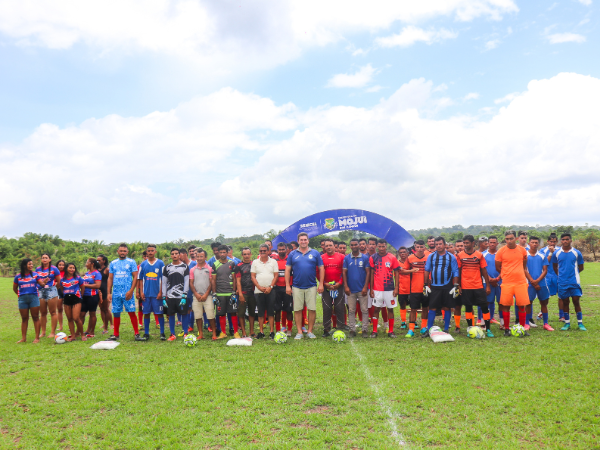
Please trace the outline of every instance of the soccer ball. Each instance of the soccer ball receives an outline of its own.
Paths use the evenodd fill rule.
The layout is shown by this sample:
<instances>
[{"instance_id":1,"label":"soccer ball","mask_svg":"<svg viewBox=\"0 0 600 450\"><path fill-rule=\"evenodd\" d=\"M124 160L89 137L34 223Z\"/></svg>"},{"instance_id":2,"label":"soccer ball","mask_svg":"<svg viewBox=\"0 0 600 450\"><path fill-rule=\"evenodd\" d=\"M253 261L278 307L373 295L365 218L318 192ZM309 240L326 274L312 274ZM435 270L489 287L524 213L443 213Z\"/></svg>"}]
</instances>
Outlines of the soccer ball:
<instances>
[{"instance_id":1,"label":"soccer ball","mask_svg":"<svg viewBox=\"0 0 600 450\"><path fill-rule=\"evenodd\" d=\"M286 333L282 332L283 331L279 331L275 334L274 339L274 341L278 344L282 344L286 342L287 341L287 337Z\"/></svg>"},{"instance_id":2,"label":"soccer ball","mask_svg":"<svg viewBox=\"0 0 600 450\"><path fill-rule=\"evenodd\" d=\"M481 328L477 326L472 326L467 328L467 335L469 338L476 339L481 339L485 337L485 334Z\"/></svg>"},{"instance_id":3,"label":"soccer ball","mask_svg":"<svg viewBox=\"0 0 600 450\"><path fill-rule=\"evenodd\" d=\"M343 342L346 340L346 336L344 332L341 330L336 330L333 334L332 338L334 342L338 343L342 343Z\"/></svg>"},{"instance_id":4,"label":"soccer ball","mask_svg":"<svg viewBox=\"0 0 600 450\"><path fill-rule=\"evenodd\" d=\"M184 345L186 345L188 347L192 347L196 345L196 337L195 335L190 333L184 339Z\"/></svg>"},{"instance_id":5,"label":"soccer ball","mask_svg":"<svg viewBox=\"0 0 600 450\"><path fill-rule=\"evenodd\" d=\"M511 332L512 336L519 337L520 337L524 336L525 330L523 326L519 324L515 324L511 329Z\"/></svg>"},{"instance_id":6,"label":"soccer ball","mask_svg":"<svg viewBox=\"0 0 600 450\"><path fill-rule=\"evenodd\" d=\"M55 343L58 344L63 344L67 342L67 338L68 338L67 334L63 332L60 332L55 335Z\"/></svg>"}]
</instances>

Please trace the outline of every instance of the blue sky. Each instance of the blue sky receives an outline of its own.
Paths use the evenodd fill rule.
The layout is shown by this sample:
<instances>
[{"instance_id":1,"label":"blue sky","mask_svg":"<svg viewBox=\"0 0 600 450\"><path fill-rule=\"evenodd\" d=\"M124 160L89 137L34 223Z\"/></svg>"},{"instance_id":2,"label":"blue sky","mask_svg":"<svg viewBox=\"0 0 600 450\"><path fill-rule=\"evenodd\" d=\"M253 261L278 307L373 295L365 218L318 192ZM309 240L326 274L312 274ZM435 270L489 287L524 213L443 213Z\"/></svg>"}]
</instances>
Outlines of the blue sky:
<instances>
[{"instance_id":1,"label":"blue sky","mask_svg":"<svg viewBox=\"0 0 600 450\"><path fill-rule=\"evenodd\" d=\"M306 214L329 208L359 207L387 215L408 228L475 223L600 223L600 214L584 206L598 198L598 179L584 169L597 163L598 133L591 101L599 94L597 4L592 1L449 0L444 2L373 2L367 7L361 2L222 2L125 0L121 2L40 2L34 10L19 2L6 1L0 8L0 148L3 173L27 169L31 179L7 176L0 186L15 194L25 184L33 199L0 202L2 233L13 236L27 231L46 232L76 239L157 240L250 234L283 228ZM420 176L434 177L442 191L449 170L470 174L490 170L485 161L507 158L545 174L565 164L558 155L578 153L578 162L568 162L563 179L524 173L517 186L457 186L441 195L419 186ZM517 207L484 215L474 207L489 200L490 188L500 197L509 192L519 198L502 200ZM51 190L72 192L71 201L34 203L35 192ZM498 178L512 179L511 167L496 167ZM574 195L578 198L557 214L557 206ZM160 223L150 230L144 224L150 216ZM382 191L399 200L391 202L377 196ZM372 169L354 163L369 159ZM536 202L535 212L528 209L528 201ZM356 177L352 170L371 172Z\"/></svg>"}]
</instances>

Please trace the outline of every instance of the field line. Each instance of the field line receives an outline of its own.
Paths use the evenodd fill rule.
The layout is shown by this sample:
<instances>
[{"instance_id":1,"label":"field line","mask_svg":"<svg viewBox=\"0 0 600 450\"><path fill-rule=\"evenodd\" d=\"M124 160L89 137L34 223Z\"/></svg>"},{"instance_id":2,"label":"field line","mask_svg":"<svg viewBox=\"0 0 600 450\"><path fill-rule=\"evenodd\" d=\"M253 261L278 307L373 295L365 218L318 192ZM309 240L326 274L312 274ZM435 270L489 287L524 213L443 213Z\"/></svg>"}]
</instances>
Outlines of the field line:
<instances>
[{"instance_id":1,"label":"field line","mask_svg":"<svg viewBox=\"0 0 600 450\"><path fill-rule=\"evenodd\" d=\"M354 343L353 340L350 340L351 346L353 350L360 362L361 367L368 382L377 399L380 408L388 418L388 422L391 432L392 437L399 446L405 446L407 445L402 434L398 430L398 428L395 422L395 417L389 405L381 394L379 387L374 377L372 376L367 364L364 363L364 359L358 348Z\"/></svg>"}]
</instances>

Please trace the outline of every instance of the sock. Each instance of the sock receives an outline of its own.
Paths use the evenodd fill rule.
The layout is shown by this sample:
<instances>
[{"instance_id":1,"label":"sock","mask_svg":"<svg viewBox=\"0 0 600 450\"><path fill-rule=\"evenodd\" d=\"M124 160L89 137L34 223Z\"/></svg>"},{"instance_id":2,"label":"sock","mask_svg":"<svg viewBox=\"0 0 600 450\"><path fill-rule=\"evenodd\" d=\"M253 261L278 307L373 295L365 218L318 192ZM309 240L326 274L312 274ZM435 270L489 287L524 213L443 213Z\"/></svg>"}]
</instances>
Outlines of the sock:
<instances>
[{"instance_id":1,"label":"sock","mask_svg":"<svg viewBox=\"0 0 600 450\"><path fill-rule=\"evenodd\" d=\"M186 314L181 316L182 322L182 330L184 334L184 336L188 334L188 314Z\"/></svg>"},{"instance_id":2,"label":"sock","mask_svg":"<svg viewBox=\"0 0 600 450\"><path fill-rule=\"evenodd\" d=\"M286 311L282 311L281 314L281 322L285 328L285 326L287 321L287 313Z\"/></svg>"},{"instance_id":3,"label":"sock","mask_svg":"<svg viewBox=\"0 0 600 450\"><path fill-rule=\"evenodd\" d=\"M548 313L542 313L543 320L545 325L548 324Z\"/></svg>"},{"instance_id":4,"label":"sock","mask_svg":"<svg viewBox=\"0 0 600 450\"><path fill-rule=\"evenodd\" d=\"M416 326L416 322L410 322L409 325L409 330L414 332L415 326Z\"/></svg>"},{"instance_id":5,"label":"sock","mask_svg":"<svg viewBox=\"0 0 600 450\"><path fill-rule=\"evenodd\" d=\"M170 315L169 318L169 325L170 333L171 335L175 335L175 328L176 324L175 319L175 315Z\"/></svg>"},{"instance_id":6,"label":"sock","mask_svg":"<svg viewBox=\"0 0 600 450\"><path fill-rule=\"evenodd\" d=\"M377 333L377 331L378 319L376 318L372 318L373 332L376 333Z\"/></svg>"},{"instance_id":7,"label":"sock","mask_svg":"<svg viewBox=\"0 0 600 450\"><path fill-rule=\"evenodd\" d=\"M481 321L483 319L483 315L482 308L478 308L478 321Z\"/></svg>"},{"instance_id":8,"label":"sock","mask_svg":"<svg viewBox=\"0 0 600 450\"><path fill-rule=\"evenodd\" d=\"M372 306L368 308L369 318L373 318L374 316L374 307Z\"/></svg>"},{"instance_id":9,"label":"sock","mask_svg":"<svg viewBox=\"0 0 600 450\"><path fill-rule=\"evenodd\" d=\"M287 328L288 330L292 330L293 326L293 320L290 318L288 318L287 323Z\"/></svg>"},{"instance_id":10,"label":"sock","mask_svg":"<svg viewBox=\"0 0 600 450\"><path fill-rule=\"evenodd\" d=\"M564 318L564 313L563 309L559 309L559 318Z\"/></svg>"},{"instance_id":11,"label":"sock","mask_svg":"<svg viewBox=\"0 0 600 450\"><path fill-rule=\"evenodd\" d=\"M229 326L230 329L234 327L233 326L232 314L228 313L227 315L227 319ZM267 312L265 310L265 323L268 320L266 316Z\"/></svg>"},{"instance_id":12,"label":"sock","mask_svg":"<svg viewBox=\"0 0 600 450\"><path fill-rule=\"evenodd\" d=\"M390 318L388 322L389 324L389 331L387 332L392 333L393 333L394 327L394 321L395 319Z\"/></svg>"},{"instance_id":13,"label":"sock","mask_svg":"<svg viewBox=\"0 0 600 450\"><path fill-rule=\"evenodd\" d=\"M217 316L215 321L216 325L216 327L215 325L217 336L222 332L221 327L221 323L219 318Z\"/></svg>"},{"instance_id":14,"label":"sock","mask_svg":"<svg viewBox=\"0 0 600 450\"><path fill-rule=\"evenodd\" d=\"M193 332L193 330L195 322L195 317L193 311L191 311L188 315L188 328L191 328Z\"/></svg>"},{"instance_id":15,"label":"sock","mask_svg":"<svg viewBox=\"0 0 600 450\"><path fill-rule=\"evenodd\" d=\"M455 322L456 328L460 328L461 315L454 315Z\"/></svg>"},{"instance_id":16,"label":"sock","mask_svg":"<svg viewBox=\"0 0 600 450\"><path fill-rule=\"evenodd\" d=\"M180 322L181 322L181 314L177 313L177 321Z\"/></svg>"},{"instance_id":17,"label":"sock","mask_svg":"<svg viewBox=\"0 0 600 450\"><path fill-rule=\"evenodd\" d=\"M565 322L566 324L570 324L570 313L568 312L564 312L564 316Z\"/></svg>"},{"instance_id":18,"label":"sock","mask_svg":"<svg viewBox=\"0 0 600 450\"><path fill-rule=\"evenodd\" d=\"M113 318L114 334L115 336L119 336L120 321L121 321L120 316L118 316L114 315Z\"/></svg>"},{"instance_id":19,"label":"sock","mask_svg":"<svg viewBox=\"0 0 600 450\"><path fill-rule=\"evenodd\" d=\"M158 315L154 314L154 318L155 318L156 325L159 325L159 322Z\"/></svg>"},{"instance_id":20,"label":"sock","mask_svg":"<svg viewBox=\"0 0 600 450\"><path fill-rule=\"evenodd\" d=\"M400 312L401 318L401 322L404 323L406 322L407 313L406 309L401 309Z\"/></svg>"},{"instance_id":21,"label":"sock","mask_svg":"<svg viewBox=\"0 0 600 450\"><path fill-rule=\"evenodd\" d=\"M445 322L446 310L442 310L442 317Z\"/></svg>"},{"instance_id":22,"label":"sock","mask_svg":"<svg viewBox=\"0 0 600 450\"><path fill-rule=\"evenodd\" d=\"M139 310L141 311L138 311L138 322L139 324L143 323L143 311Z\"/></svg>"},{"instance_id":23,"label":"sock","mask_svg":"<svg viewBox=\"0 0 600 450\"><path fill-rule=\"evenodd\" d=\"M489 312L487 313L482 313L482 317L485 322L486 330L490 330L490 314Z\"/></svg>"},{"instance_id":24,"label":"sock","mask_svg":"<svg viewBox=\"0 0 600 450\"><path fill-rule=\"evenodd\" d=\"M449 329L452 316L450 312L451 311L445 311L446 313L444 319L444 330L448 330Z\"/></svg>"},{"instance_id":25,"label":"sock","mask_svg":"<svg viewBox=\"0 0 600 450\"><path fill-rule=\"evenodd\" d=\"M490 320L494 318L495 310L495 301L494 303L493 301L488 303L488 307L490 312Z\"/></svg>"},{"instance_id":26,"label":"sock","mask_svg":"<svg viewBox=\"0 0 600 450\"><path fill-rule=\"evenodd\" d=\"M428 311L427 328L431 328L434 325L435 321L436 314L436 310L430 310Z\"/></svg>"},{"instance_id":27,"label":"sock","mask_svg":"<svg viewBox=\"0 0 600 450\"><path fill-rule=\"evenodd\" d=\"M581 324L582 322L582 312L580 311L581 312L576 312L577 321Z\"/></svg>"},{"instance_id":28,"label":"sock","mask_svg":"<svg viewBox=\"0 0 600 450\"><path fill-rule=\"evenodd\" d=\"M427 324L428 320L429 319L423 318L421 320L421 328L427 328Z\"/></svg>"},{"instance_id":29,"label":"sock","mask_svg":"<svg viewBox=\"0 0 600 450\"><path fill-rule=\"evenodd\" d=\"M160 327L160 333L163 334L164 334L164 325L165 327L164 316L162 315L160 315L157 319L158 322Z\"/></svg>"},{"instance_id":30,"label":"sock","mask_svg":"<svg viewBox=\"0 0 600 450\"><path fill-rule=\"evenodd\" d=\"M227 328L227 319L225 315L221 315L223 316L219 316L219 321L221 329L221 333L225 333L225 331Z\"/></svg>"},{"instance_id":31,"label":"sock","mask_svg":"<svg viewBox=\"0 0 600 450\"><path fill-rule=\"evenodd\" d=\"M150 322L150 318L149 317L147 318L144 317L143 321L144 325L144 328L145 334L149 335Z\"/></svg>"},{"instance_id":32,"label":"sock","mask_svg":"<svg viewBox=\"0 0 600 450\"><path fill-rule=\"evenodd\" d=\"M381 310L382 318L383 322L386 323L388 322L388 315L387 308L385 308Z\"/></svg>"},{"instance_id":33,"label":"sock","mask_svg":"<svg viewBox=\"0 0 600 450\"><path fill-rule=\"evenodd\" d=\"M337 317L334 315L332 315L332 328L337 328Z\"/></svg>"},{"instance_id":34,"label":"sock","mask_svg":"<svg viewBox=\"0 0 600 450\"><path fill-rule=\"evenodd\" d=\"M362 322L363 320L362 310L360 309L360 305L358 305L357 311L356 311L360 321Z\"/></svg>"},{"instance_id":35,"label":"sock","mask_svg":"<svg viewBox=\"0 0 600 450\"><path fill-rule=\"evenodd\" d=\"M473 312L465 312L465 316L466 318L467 324L469 327L473 326L473 316L474 318Z\"/></svg>"},{"instance_id":36,"label":"sock","mask_svg":"<svg viewBox=\"0 0 600 450\"><path fill-rule=\"evenodd\" d=\"M132 324L132 326L136 335L139 334L139 331L137 318L135 312L129 312L128 314L131 320Z\"/></svg>"},{"instance_id":37,"label":"sock","mask_svg":"<svg viewBox=\"0 0 600 450\"><path fill-rule=\"evenodd\" d=\"M275 325L276 332L279 332L281 329L281 322L276 320Z\"/></svg>"},{"instance_id":38,"label":"sock","mask_svg":"<svg viewBox=\"0 0 600 450\"><path fill-rule=\"evenodd\" d=\"M523 326L527 325L526 324L526 313L523 311L519 310L518 314L519 320L519 324Z\"/></svg>"},{"instance_id":39,"label":"sock","mask_svg":"<svg viewBox=\"0 0 600 450\"><path fill-rule=\"evenodd\" d=\"M232 316L232 318L231 318L234 331L234 333L238 333L239 328L238 317L236 316Z\"/></svg>"},{"instance_id":40,"label":"sock","mask_svg":"<svg viewBox=\"0 0 600 450\"><path fill-rule=\"evenodd\" d=\"M526 316L526 323L528 324L533 321L532 318L532 313L527 313Z\"/></svg>"},{"instance_id":41,"label":"sock","mask_svg":"<svg viewBox=\"0 0 600 450\"><path fill-rule=\"evenodd\" d=\"M502 313L504 321L504 325L507 330L510 326L510 311L503 311Z\"/></svg>"},{"instance_id":42,"label":"sock","mask_svg":"<svg viewBox=\"0 0 600 450\"><path fill-rule=\"evenodd\" d=\"M307 322L307 307L305 306L302 313L302 322L301 326L304 327Z\"/></svg>"}]
</instances>

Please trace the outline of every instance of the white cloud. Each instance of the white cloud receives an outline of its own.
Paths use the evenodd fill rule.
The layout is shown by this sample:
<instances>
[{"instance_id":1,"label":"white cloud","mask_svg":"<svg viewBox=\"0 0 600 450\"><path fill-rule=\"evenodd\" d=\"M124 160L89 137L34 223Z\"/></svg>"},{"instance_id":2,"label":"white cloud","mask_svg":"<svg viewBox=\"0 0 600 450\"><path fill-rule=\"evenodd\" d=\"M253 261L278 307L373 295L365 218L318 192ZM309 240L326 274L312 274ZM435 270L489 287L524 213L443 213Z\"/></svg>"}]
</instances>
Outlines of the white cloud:
<instances>
[{"instance_id":1,"label":"white cloud","mask_svg":"<svg viewBox=\"0 0 600 450\"><path fill-rule=\"evenodd\" d=\"M361 48L360 48L358 49L357 49L352 52L352 56L366 56L368 52L368 50L365 50Z\"/></svg>"},{"instance_id":2,"label":"white cloud","mask_svg":"<svg viewBox=\"0 0 600 450\"><path fill-rule=\"evenodd\" d=\"M385 37L380 37L375 40L376 45L383 47L407 47L419 42L430 44L448 39L452 39L457 37L457 33L445 29L435 30L425 30L421 28L413 26L406 26L400 33Z\"/></svg>"},{"instance_id":3,"label":"white cloud","mask_svg":"<svg viewBox=\"0 0 600 450\"><path fill-rule=\"evenodd\" d=\"M112 115L64 128L45 123L19 145L0 147L0 189L11 194L0 197L0 225L6 235L19 235L27 231L46 232L70 238L96 238L114 242L122 239L162 241L182 237L234 236L282 228L315 211L348 207L369 209L389 217L408 228L420 228L447 223L599 223L600 211L592 206L600 203L600 183L596 173L600 163L600 117L593 109L600 101L600 79L565 72L550 79L530 81L526 91L502 102L506 105L482 118L460 115L441 120L434 113L448 101L434 92L433 82L415 78L372 107L322 106L303 111L291 104L277 105L268 99L227 89L182 104L172 110L128 118ZM37 194L48 189L48 176L60 181L60 197L69 192L69 201L40 202ZM466 167L478 177L458 177L448 167Z\"/></svg>"},{"instance_id":4,"label":"white cloud","mask_svg":"<svg viewBox=\"0 0 600 450\"><path fill-rule=\"evenodd\" d=\"M345 88L359 88L364 86L371 82L373 75L378 71L368 64L358 69L354 74L336 74L329 80L326 87Z\"/></svg>"},{"instance_id":5,"label":"white cloud","mask_svg":"<svg viewBox=\"0 0 600 450\"><path fill-rule=\"evenodd\" d=\"M370 87L366 89L366 92L371 93L379 92L382 88L383 87L379 85L375 85L375 86Z\"/></svg>"},{"instance_id":6,"label":"white cloud","mask_svg":"<svg viewBox=\"0 0 600 450\"><path fill-rule=\"evenodd\" d=\"M495 105L496 104L509 103L512 101L520 95L522 95L518 92L514 92L506 95L504 97L497 99L494 100Z\"/></svg>"},{"instance_id":7,"label":"white cloud","mask_svg":"<svg viewBox=\"0 0 600 450\"><path fill-rule=\"evenodd\" d=\"M495 39L493 40L487 41L485 45L485 50L488 51L497 48L498 46L501 42L499 39Z\"/></svg>"},{"instance_id":8,"label":"white cloud","mask_svg":"<svg viewBox=\"0 0 600 450\"><path fill-rule=\"evenodd\" d=\"M574 33L570 33L556 33L546 36L550 44L556 44L573 42L578 43L582 43L586 41L585 36L578 34Z\"/></svg>"},{"instance_id":9,"label":"white cloud","mask_svg":"<svg viewBox=\"0 0 600 450\"><path fill-rule=\"evenodd\" d=\"M478 99L480 95L478 94L480 93L473 92L472 93L468 93L463 99L463 101L467 101L474 100Z\"/></svg>"},{"instance_id":10,"label":"white cloud","mask_svg":"<svg viewBox=\"0 0 600 450\"><path fill-rule=\"evenodd\" d=\"M579 2L580 3L586 6L591 6L592 4L592 0L578 0Z\"/></svg>"}]
</instances>

